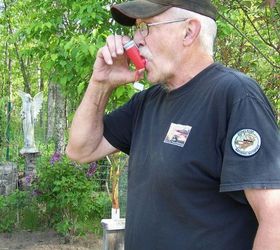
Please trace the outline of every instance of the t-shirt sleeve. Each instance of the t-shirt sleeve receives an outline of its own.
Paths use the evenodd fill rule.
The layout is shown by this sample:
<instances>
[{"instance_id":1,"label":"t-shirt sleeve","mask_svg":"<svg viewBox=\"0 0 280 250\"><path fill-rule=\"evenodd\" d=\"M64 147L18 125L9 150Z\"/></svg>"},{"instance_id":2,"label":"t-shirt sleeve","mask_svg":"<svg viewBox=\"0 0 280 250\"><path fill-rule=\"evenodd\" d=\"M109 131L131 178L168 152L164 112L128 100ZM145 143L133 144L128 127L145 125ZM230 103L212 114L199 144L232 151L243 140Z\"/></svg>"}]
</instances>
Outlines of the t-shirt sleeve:
<instances>
[{"instance_id":1,"label":"t-shirt sleeve","mask_svg":"<svg viewBox=\"0 0 280 250\"><path fill-rule=\"evenodd\" d=\"M131 141L133 130L133 121L136 114L137 107L139 102L139 98L137 94L132 97L132 99L124 105L110 113L104 116L104 129L103 136L108 140L110 144L124 153L129 154Z\"/></svg>"},{"instance_id":2,"label":"t-shirt sleeve","mask_svg":"<svg viewBox=\"0 0 280 250\"><path fill-rule=\"evenodd\" d=\"M280 188L280 142L279 131L274 114L268 102L253 96L247 95L234 103L229 119L227 134L225 140L225 144L220 187L220 191L223 192L243 190L247 188L266 189Z\"/></svg>"}]
</instances>

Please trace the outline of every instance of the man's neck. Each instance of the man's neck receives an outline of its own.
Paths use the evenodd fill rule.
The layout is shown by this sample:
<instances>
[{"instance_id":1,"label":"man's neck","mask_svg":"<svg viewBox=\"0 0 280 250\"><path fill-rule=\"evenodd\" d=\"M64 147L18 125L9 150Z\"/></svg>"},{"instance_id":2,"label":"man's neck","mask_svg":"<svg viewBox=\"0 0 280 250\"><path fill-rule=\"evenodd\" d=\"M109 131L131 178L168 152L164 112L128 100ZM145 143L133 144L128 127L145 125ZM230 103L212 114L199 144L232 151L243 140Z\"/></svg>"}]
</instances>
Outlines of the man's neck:
<instances>
[{"instance_id":1,"label":"man's neck","mask_svg":"<svg viewBox=\"0 0 280 250\"><path fill-rule=\"evenodd\" d=\"M171 79L167 81L166 86L170 91L174 90L186 84L193 78L214 62L213 58L211 56L204 53L199 55L196 53L195 55L191 55L184 58L188 58L188 61L184 60L184 62L180 64L181 65L176 68L176 72L174 75Z\"/></svg>"}]
</instances>

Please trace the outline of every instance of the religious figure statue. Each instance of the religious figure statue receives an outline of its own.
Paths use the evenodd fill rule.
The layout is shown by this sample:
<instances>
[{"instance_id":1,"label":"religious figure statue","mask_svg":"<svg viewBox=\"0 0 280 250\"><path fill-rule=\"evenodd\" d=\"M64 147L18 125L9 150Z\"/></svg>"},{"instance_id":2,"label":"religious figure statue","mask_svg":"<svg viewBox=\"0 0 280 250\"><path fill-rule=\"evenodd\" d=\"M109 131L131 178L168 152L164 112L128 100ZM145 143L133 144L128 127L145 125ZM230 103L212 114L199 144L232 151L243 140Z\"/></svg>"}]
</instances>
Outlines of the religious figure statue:
<instances>
[{"instance_id":1,"label":"religious figure statue","mask_svg":"<svg viewBox=\"0 0 280 250\"><path fill-rule=\"evenodd\" d=\"M34 96L34 98L31 97L31 95L22 91L18 91L19 96L22 98L22 105L21 116L23 124L24 140L24 146L20 151L21 154L30 153L35 153L39 152L37 148L36 147L34 137L34 125L38 116L39 113L42 106L43 98L43 92L40 92Z\"/></svg>"}]
</instances>

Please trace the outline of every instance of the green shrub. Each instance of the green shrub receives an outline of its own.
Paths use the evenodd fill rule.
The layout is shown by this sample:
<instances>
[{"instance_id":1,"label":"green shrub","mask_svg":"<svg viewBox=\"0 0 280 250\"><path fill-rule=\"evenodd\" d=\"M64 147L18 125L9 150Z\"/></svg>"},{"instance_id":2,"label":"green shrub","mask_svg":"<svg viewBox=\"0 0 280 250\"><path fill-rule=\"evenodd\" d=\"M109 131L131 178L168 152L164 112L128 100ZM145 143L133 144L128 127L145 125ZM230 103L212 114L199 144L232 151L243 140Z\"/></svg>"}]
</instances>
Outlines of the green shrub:
<instances>
[{"instance_id":1,"label":"green shrub","mask_svg":"<svg viewBox=\"0 0 280 250\"><path fill-rule=\"evenodd\" d=\"M72 235L83 234L85 230L81 226L93 217L100 219L102 218L102 207L106 202L106 198L94 192L98 185L98 183L92 178L97 166L93 164L89 166L87 165L77 165L70 161L64 156L61 157L59 154L54 154L50 161L47 157L41 157L37 165L37 170L38 180L36 186L37 197L38 201L45 210L45 215L50 226L55 228L56 230L64 235Z\"/></svg>"},{"instance_id":2,"label":"green shrub","mask_svg":"<svg viewBox=\"0 0 280 250\"><path fill-rule=\"evenodd\" d=\"M36 165L37 175L26 176L21 183L20 188L25 190L17 190L10 195L6 196L0 196L0 232L10 232L16 229L33 230L48 228L53 228L58 232L66 236L79 235L89 232L100 233L102 231L100 222L102 218L108 217L110 207L111 208L109 195L104 190L105 177L107 169L103 167L97 169L96 163L79 165L69 161L66 157L55 154L51 157L47 149L38 159Z\"/></svg>"}]
</instances>

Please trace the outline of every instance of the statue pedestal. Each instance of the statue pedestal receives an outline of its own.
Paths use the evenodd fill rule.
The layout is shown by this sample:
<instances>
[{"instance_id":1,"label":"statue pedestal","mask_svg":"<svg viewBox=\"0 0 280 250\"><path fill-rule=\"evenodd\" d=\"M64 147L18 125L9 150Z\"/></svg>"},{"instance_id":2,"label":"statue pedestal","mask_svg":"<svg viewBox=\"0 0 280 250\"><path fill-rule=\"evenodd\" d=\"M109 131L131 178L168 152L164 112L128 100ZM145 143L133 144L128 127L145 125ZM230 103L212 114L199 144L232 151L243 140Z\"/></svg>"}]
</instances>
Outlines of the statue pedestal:
<instances>
[{"instance_id":1,"label":"statue pedestal","mask_svg":"<svg viewBox=\"0 0 280 250\"><path fill-rule=\"evenodd\" d=\"M25 159L25 176L30 176L28 175L35 174L36 172L36 159L39 155L40 157L40 152L38 150L35 152L28 152L24 151L24 153L21 149L21 154Z\"/></svg>"}]
</instances>

